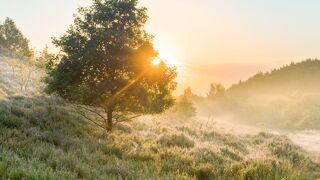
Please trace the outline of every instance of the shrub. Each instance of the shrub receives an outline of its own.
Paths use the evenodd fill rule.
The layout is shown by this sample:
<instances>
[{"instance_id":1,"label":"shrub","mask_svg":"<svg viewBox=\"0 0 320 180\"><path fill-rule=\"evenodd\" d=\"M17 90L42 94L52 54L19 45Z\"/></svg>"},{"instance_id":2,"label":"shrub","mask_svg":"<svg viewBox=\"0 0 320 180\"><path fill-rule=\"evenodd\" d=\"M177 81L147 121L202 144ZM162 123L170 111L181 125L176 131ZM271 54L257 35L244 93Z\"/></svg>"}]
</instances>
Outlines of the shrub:
<instances>
[{"instance_id":1,"label":"shrub","mask_svg":"<svg viewBox=\"0 0 320 180\"><path fill-rule=\"evenodd\" d=\"M48 132L43 133L41 137L41 139L49 143L53 144L57 146L61 146L64 140L65 140L65 136L61 132L53 131L54 132L50 131L46 131Z\"/></svg>"},{"instance_id":2,"label":"shrub","mask_svg":"<svg viewBox=\"0 0 320 180\"><path fill-rule=\"evenodd\" d=\"M196 109L193 103L189 100L188 96L184 94L171 110L171 112L176 118L183 119L189 119L194 118L197 114Z\"/></svg>"},{"instance_id":3,"label":"shrub","mask_svg":"<svg viewBox=\"0 0 320 180\"><path fill-rule=\"evenodd\" d=\"M174 149L170 150L165 149L163 153L162 151L160 154L161 164L161 172L165 174L172 172L175 172L186 173L190 175L193 175L194 173L192 166L194 163L194 159L190 156L188 155L184 152L179 151L178 149Z\"/></svg>"},{"instance_id":4,"label":"shrub","mask_svg":"<svg viewBox=\"0 0 320 180\"><path fill-rule=\"evenodd\" d=\"M23 119L18 117L5 114L0 114L0 123L4 126L10 128L18 128L24 125L26 121Z\"/></svg>"},{"instance_id":5,"label":"shrub","mask_svg":"<svg viewBox=\"0 0 320 180\"><path fill-rule=\"evenodd\" d=\"M174 134L175 135L165 135L161 137L159 141L160 143L161 144L165 146L177 146L183 148L189 148L194 147L195 142L183 134L178 135Z\"/></svg>"},{"instance_id":6,"label":"shrub","mask_svg":"<svg viewBox=\"0 0 320 180\"><path fill-rule=\"evenodd\" d=\"M18 106L14 105L16 106L12 106L11 109L11 113L16 116L19 117L24 117L25 113L24 109L22 107Z\"/></svg>"},{"instance_id":7,"label":"shrub","mask_svg":"<svg viewBox=\"0 0 320 180\"><path fill-rule=\"evenodd\" d=\"M200 180L208 180L215 179L216 177L216 169L210 164L199 164L194 167L194 173L197 179Z\"/></svg>"},{"instance_id":8,"label":"shrub","mask_svg":"<svg viewBox=\"0 0 320 180\"><path fill-rule=\"evenodd\" d=\"M102 150L103 153L107 155L113 155L120 159L122 159L123 155L124 157L124 152L116 145L109 145L101 144L100 146Z\"/></svg>"},{"instance_id":9,"label":"shrub","mask_svg":"<svg viewBox=\"0 0 320 180\"><path fill-rule=\"evenodd\" d=\"M207 163L214 164L218 166L223 166L225 163L226 159L220 155L216 152L215 152L210 148L197 148L192 154L193 156L197 158L197 162L203 163Z\"/></svg>"}]
</instances>

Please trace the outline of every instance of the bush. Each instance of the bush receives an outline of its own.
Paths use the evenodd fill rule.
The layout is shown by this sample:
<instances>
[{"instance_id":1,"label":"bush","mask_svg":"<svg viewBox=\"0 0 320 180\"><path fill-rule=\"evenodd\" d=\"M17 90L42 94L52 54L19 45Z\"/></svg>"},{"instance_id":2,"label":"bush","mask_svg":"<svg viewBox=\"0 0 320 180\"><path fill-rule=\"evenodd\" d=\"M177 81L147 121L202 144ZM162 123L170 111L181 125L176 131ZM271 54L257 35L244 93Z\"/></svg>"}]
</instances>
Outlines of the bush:
<instances>
[{"instance_id":1,"label":"bush","mask_svg":"<svg viewBox=\"0 0 320 180\"><path fill-rule=\"evenodd\" d=\"M2 125L9 128L18 128L22 126L26 123L26 120L23 119L18 117L5 114L0 114L0 121L1 125Z\"/></svg>"},{"instance_id":2,"label":"bush","mask_svg":"<svg viewBox=\"0 0 320 180\"><path fill-rule=\"evenodd\" d=\"M11 109L11 113L16 116L19 117L24 117L25 113L23 108L19 106L12 106Z\"/></svg>"},{"instance_id":3,"label":"bush","mask_svg":"<svg viewBox=\"0 0 320 180\"><path fill-rule=\"evenodd\" d=\"M179 101L176 103L174 107L172 107L171 112L176 118L183 119L189 119L194 118L197 114L196 109L194 105L190 99L189 98L187 94L186 93L180 97Z\"/></svg>"},{"instance_id":4,"label":"bush","mask_svg":"<svg viewBox=\"0 0 320 180\"><path fill-rule=\"evenodd\" d=\"M165 135L161 137L159 141L160 143L161 144L165 146L177 146L183 148L189 148L194 147L195 142L183 134L178 135L174 134L175 135Z\"/></svg>"},{"instance_id":5,"label":"bush","mask_svg":"<svg viewBox=\"0 0 320 180\"><path fill-rule=\"evenodd\" d=\"M197 148L192 154L193 156L197 158L197 162L203 163L207 163L214 164L218 166L223 166L225 164L226 160L227 159L212 150L212 148L207 147L205 148Z\"/></svg>"},{"instance_id":6,"label":"bush","mask_svg":"<svg viewBox=\"0 0 320 180\"><path fill-rule=\"evenodd\" d=\"M215 168L210 164L198 164L198 166L197 164L195 168L194 166L194 173L197 179L200 180L208 180L215 179L216 177L216 173L217 175Z\"/></svg>"},{"instance_id":7,"label":"bush","mask_svg":"<svg viewBox=\"0 0 320 180\"><path fill-rule=\"evenodd\" d=\"M161 165L161 172L166 174L172 172L177 172L186 173L190 175L193 175L194 173L193 169L194 159L190 156L183 152L177 149L174 149L170 150L164 149L163 152L160 153Z\"/></svg>"},{"instance_id":8,"label":"bush","mask_svg":"<svg viewBox=\"0 0 320 180\"><path fill-rule=\"evenodd\" d=\"M54 131L52 132L53 131L49 131L44 133L43 133L41 137L41 139L45 141L46 142L53 144L57 146L61 146L65 139L65 137L63 133Z\"/></svg>"}]
</instances>

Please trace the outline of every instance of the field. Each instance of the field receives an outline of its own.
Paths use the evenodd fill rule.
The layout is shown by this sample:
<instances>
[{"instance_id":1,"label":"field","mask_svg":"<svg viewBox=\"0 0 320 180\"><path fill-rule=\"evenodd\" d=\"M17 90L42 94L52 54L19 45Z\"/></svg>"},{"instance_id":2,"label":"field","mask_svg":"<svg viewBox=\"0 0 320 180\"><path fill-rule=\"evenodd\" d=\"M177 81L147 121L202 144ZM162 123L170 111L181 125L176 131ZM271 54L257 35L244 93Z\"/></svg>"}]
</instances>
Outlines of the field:
<instances>
[{"instance_id":1,"label":"field","mask_svg":"<svg viewBox=\"0 0 320 180\"><path fill-rule=\"evenodd\" d=\"M263 132L246 134L234 134L216 125L214 121L196 119L182 120L171 118L167 115L151 116L145 116L135 121L117 125L113 133L108 133L92 125L74 112L71 105L56 97L44 95L41 91L42 83L36 79L41 79L42 73L36 70L29 78L32 85L26 88L20 88L19 80L14 73L6 68L2 68L8 71L2 71L0 87L11 87L11 91L2 88L2 95L0 105L0 178L5 179L202 179L313 179L320 178L319 154L307 152L290 141L287 137ZM2 67L8 67L12 61L2 61Z\"/></svg>"}]
</instances>

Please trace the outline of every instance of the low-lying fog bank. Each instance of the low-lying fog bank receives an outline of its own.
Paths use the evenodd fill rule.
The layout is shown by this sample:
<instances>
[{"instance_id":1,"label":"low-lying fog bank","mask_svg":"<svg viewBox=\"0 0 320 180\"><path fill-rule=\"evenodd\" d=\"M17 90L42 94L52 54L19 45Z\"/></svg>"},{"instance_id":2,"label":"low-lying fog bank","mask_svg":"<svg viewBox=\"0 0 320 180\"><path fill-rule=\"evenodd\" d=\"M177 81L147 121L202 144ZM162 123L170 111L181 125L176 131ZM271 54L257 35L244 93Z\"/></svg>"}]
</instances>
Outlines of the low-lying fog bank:
<instances>
[{"instance_id":1,"label":"low-lying fog bank","mask_svg":"<svg viewBox=\"0 0 320 180\"><path fill-rule=\"evenodd\" d=\"M290 138L293 142L299 145L305 149L309 151L313 151L320 152L320 131L316 130L303 130L301 131L289 132L285 133L286 136Z\"/></svg>"},{"instance_id":2,"label":"low-lying fog bank","mask_svg":"<svg viewBox=\"0 0 320 180\"><path fill-rule=\"evenodd\" d=\"M300 146L306 150L308 151L320 153L320 131L318 130L278 130L247 125L228 119L210 117L206 117L202 116L197 118L204 124L210 123L214 123L217 128L224 130L229 133L239 135L252 135L257 134L261 132L265 132L274 134L287 136L292 142Z\"/></svg>"}]
</instances>

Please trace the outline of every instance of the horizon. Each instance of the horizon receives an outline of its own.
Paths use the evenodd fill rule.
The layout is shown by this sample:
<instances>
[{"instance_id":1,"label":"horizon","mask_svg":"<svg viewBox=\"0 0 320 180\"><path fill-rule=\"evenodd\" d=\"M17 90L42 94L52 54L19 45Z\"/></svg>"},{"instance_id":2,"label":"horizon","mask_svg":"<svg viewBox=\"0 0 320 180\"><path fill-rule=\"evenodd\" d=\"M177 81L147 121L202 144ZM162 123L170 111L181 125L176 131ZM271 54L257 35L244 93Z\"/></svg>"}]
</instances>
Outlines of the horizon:
<instances>
[{"instance_id":1,"label":"horizon","mask_svg":"<svg viewBox=\"0 0 320 180\"><path fill-rule=\"evenodd\" d=\"M227 87L241 80L245 80L259 71L267 71L285 64L301 61L305 59L319 57L315 44L320 41L320 37L317 33L320 29L320 24L316 22L320 12L316 11L320 2L315 1L301 2L296 0L279 2L274 0L270 1L241 1L236 0L225 2L204 0L200 2L195 0L157 1L141 0L140 4L148 8L149 19L146 25L146 30L151 34L155 35L154 44L159 53L159 57L178 67L178 88L174 94L179 94L190 85L196 94L205 94L209 88L209 84L213 82L220 83ZM31 0L27 2L21 2L17 0L5 1L0 8L0 22L7 16L15 20L17 25L28 38L31 44L37 51L41 51L48 44L51 50L56 50L51 43L51 37L60 37L73 22L73 16L78 6L87 6L91 4L91 0L73 0L66 2L62 0L52 1ZM164 8L166 13L163 13Z\"/></svg>"}]
</instances>

